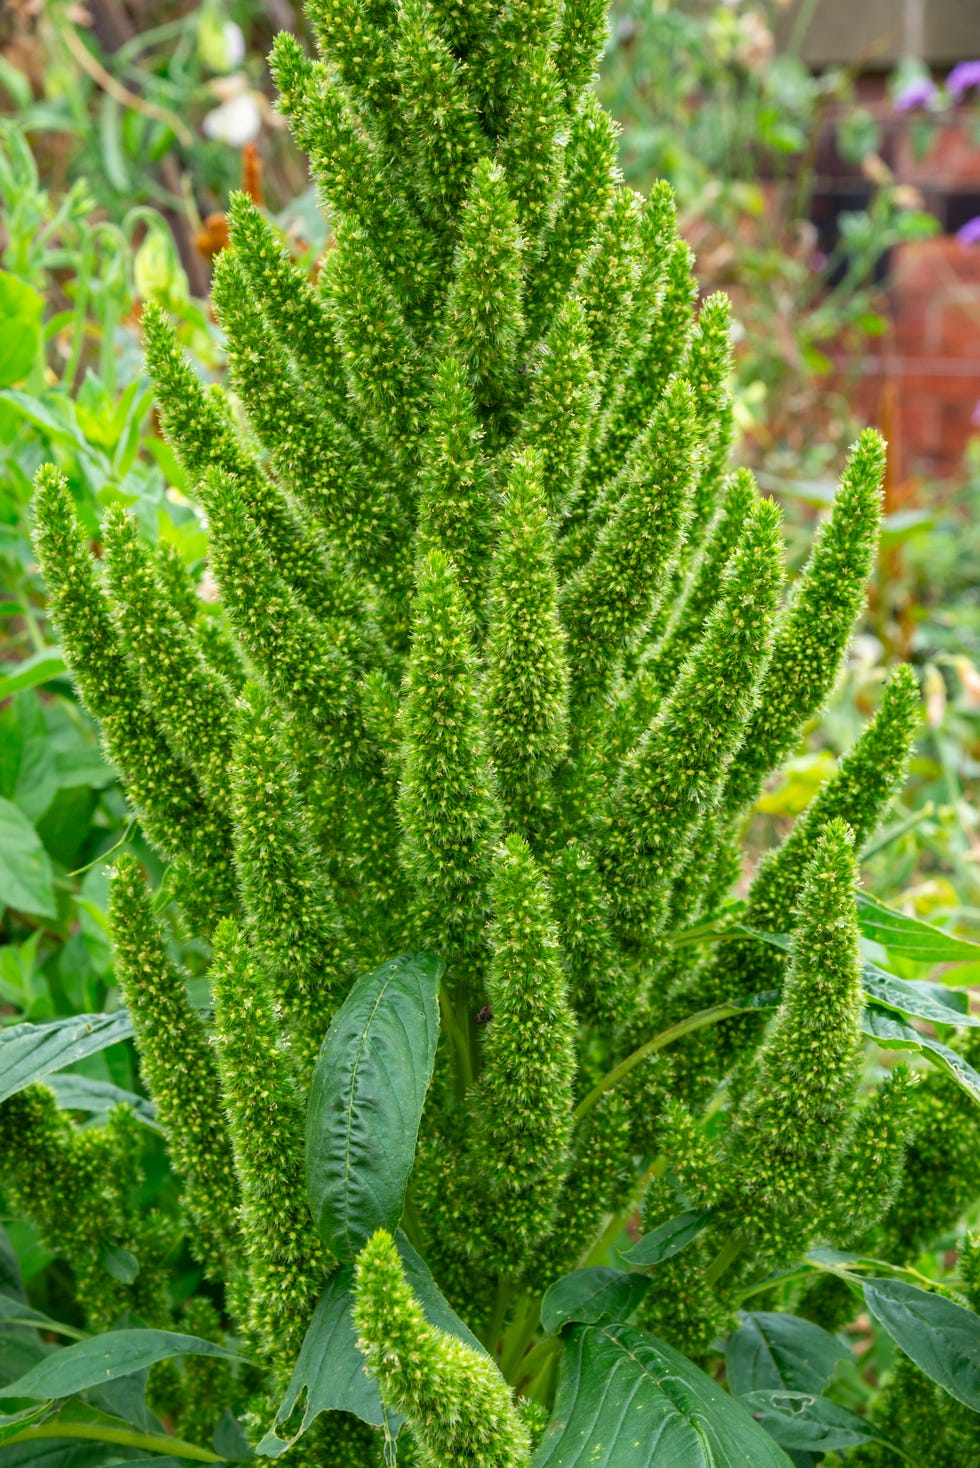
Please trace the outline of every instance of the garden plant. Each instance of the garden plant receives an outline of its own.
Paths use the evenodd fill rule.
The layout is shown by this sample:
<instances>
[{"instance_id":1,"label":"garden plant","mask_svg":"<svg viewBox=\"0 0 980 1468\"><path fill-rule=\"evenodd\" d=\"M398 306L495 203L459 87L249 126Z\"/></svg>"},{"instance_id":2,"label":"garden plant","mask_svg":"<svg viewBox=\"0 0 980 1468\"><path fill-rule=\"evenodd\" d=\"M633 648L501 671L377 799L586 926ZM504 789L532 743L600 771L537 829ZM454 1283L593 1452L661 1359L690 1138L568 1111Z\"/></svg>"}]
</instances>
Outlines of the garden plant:
<instances>
[{"instance_id":1,"label":"garden plant","mask_svg":"<svg viewBox=\"0 0 980 1468\"><path fill-rule=\"evenodd\" d=\"M784 839L743 878L747 815L834 689L874 565L885 447L873 431L858 439L804 569L787 594L778 511L744 470L730 473L730 307L722 296L700 301L667 186L641 199L618 176L616 128L591 89L606 21L597 0L310 2L319 61L283 34L271 56L282 107L310 161L334 233L314 280L251 199L235 196L212 290L229 357L228 389L201 381L159 304L141 322L161 425L208 528L206 588L117 501L91 543L70 478L49 464L35 478L35 545L65 657L145 838L167 865L155 892L131 850L114 855L109 912L122 1009L0 1033L0 1181L6 1202L70 1268L82 1326L59 1324L29 1306L4 1259L0 1308L24 1363L2 1388L0 1468L143 1460L496 1468L910 1462L961 1468L980 1459L980 1238L965 1229L980 1194L979 1024L956 989L888 972L884 961L968 962L978 948L892 911L858 890L858 865L902 780L920 713L910 668L892 671L874 717ZM84 1125L45 1077L132 1034L148 1098ZM180 1202L144 1193L148 1122L163 1132ZM881 1390L864 1392L842 1330L859 1319ZM207 998L177 960L207 962Z\"/></svg>"}]
</instances>

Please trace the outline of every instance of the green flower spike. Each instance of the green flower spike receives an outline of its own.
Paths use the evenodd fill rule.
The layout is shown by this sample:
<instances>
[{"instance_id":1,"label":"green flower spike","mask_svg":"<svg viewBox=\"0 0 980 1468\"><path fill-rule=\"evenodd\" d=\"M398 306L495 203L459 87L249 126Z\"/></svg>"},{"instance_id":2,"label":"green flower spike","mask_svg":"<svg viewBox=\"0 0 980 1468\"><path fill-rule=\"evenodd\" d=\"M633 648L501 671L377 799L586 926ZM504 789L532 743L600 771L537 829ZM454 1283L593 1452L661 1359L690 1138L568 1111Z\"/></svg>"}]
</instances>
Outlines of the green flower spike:
<instances>
[{"instance_id":1,"label":"green flower spike","mask_svg":"<svg viewBox=\"0 0 980 1468\"><path fill-rule=\"evenodd\" d=\"M189 1237L191 1249L210 1273L216 1276L234 1259L237 1251L239 1193L221 1106L221 1089L214 1052L203 1023L188 1001L185 978L169 960L138 863L130 854L118 858L110 886L110 924L113 938L117 979L134 1027L142 1075L154 1103L182 1189L182 1198L191 1226Z\"/></svg>"},{"instance_id":2,"label":"green flower spike","mask_svg":"<svg viewBox=\"0 0 980 1468\"><path fill-rule=\"evenodd\" d=\"M492 1361L457 1339L429 1325L410 1288L392 1238L380 1229L360 1252L356 1267L355 1323L369 1372L377 1379L386 1408L407 1418L421 1468L523 1468L529 1463L529 1432L513 1406L507 1385Z\"/></svg>"},{"instance_id":3,"label":"green flower spike","mask_svg":"<svg viewBox=\"0 0 980 1468\"><path fill-rule=\"evenodd\" d=\"M800 900L793 953L779 1010L759 1053L757 1080L737 1111L730 1149L731 1196L728 1224L751 1238L764 1256L780 1259L807 1245L825 1201L837 1149L858 1084L861 1051L860 1028L863 1003L855 901L856 865L851 834L841 820L827 824L807 872Z\"/></svg>"},{"instance_id":4,"label":"green flower spike","mask_svg":"<svg viewBox=\"0 0 980 1468\"><path fill-rule=\"evenodd\" d=\"M241 1224L249 1275L247 1331L287 1376L292 1368L330 1262L313 1226L304 1188L304 1113L289 1059L280 1047L280 1028L259 968L233 922L224 921L215 934L211 980L218 1063L235 1165L241 1188Z\"/></svg>"}]
</instances>

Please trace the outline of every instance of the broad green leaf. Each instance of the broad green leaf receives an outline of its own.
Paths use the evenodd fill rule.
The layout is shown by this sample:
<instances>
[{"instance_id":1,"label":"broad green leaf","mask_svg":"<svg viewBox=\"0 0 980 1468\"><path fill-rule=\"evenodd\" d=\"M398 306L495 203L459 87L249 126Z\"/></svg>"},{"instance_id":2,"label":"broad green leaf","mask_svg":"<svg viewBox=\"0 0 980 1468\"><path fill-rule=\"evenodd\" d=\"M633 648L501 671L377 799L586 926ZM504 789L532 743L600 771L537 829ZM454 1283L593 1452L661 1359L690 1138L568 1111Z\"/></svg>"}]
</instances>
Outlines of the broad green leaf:
<instances>
[{"instance_id":1,"label":"broad green leaf","mask_svg":"<svg viewBox=\"0 0 980 1468\"><path fill-rule=\"evenodd\" d=\"M244 1360L240 1354L196 1337L175 1332L143 1329L128 1329L108 1332L61 1349L46 1358L17 1380L0 1390L0 1397L43 1398L64 1398L147 1368L160 1361L187 1355L209 1356L227 1360Z\"/></svg>"},{"instance_id":2,"label":"broad green leaf","mask_svg":"<svg viewBox=\"0 0 980 1468\"><path fill-rule=\"evenodd\" d=\"M0 1101L60 1070L132 1036L132 1027L127 1013L122 1010L109 1014L89 1014L42 1024L20 1024L0 1031Z\"/></svg>"},{"instance_id":3,"label":"broad green leaf","mask_svg":"<svg viewBox=\"0 0 980 1468\"><path fill-rule=\"evenodd\" d=\"M864 1296L869 1311L895 1342L927 1376L958 1400L975 1411L980 1413L980 1316L940 1295L926 1291L903 1281L875 1279L863 1281Z\"/></svg>"},{"instance_id":4,"label":"broad green leaf","mask_svg":"<svg viewBox=\"0 0 980 1468\"><path fill-rule=\"evenodd\" d=\"M945 989L943 985L918 983L901 980L870 964L865 962L862 975L865 992L877 1003L897 1012L938 1023L960 1027L980 1026L980 1018L959 1007L967 997L960 991Z\"/></svg>"},{"instance_id":5,"label":"broad green leaf","mask_svg":"<svg viewBox=\"0 0 980 1468\"><path fill-rule=\"evenodd\" d=\"M871 1441L887 1442L871 1423L854 1412L819 1395L761 1390L752 1392L741 1399L756 1421L784 1448L791 1450L816 1452L821 1454L849 1449Z\"/></svg>"},{"instance_id":6,"label":"broad green leaf","mask_svg":"<svg viewBox=\"0 0 980 1468\"><path fill-rule=\"evenodd\" d=\"M257 1446L259 1456L278 1458L290 1448L308 1429L317 1416L327 1411L346 1411L379 1428L385 1419L377 1382L364 1371L364 1359L357 1347L352 1314L353 1267L345 1264L332 1275L318 1302L303 1342L285 1395L279 1407L275 1421ZM291 1418L301 1397L306 1399L302 1421L287 1440L279 1436L278 1429Z\"/></svg>"},{"instance_id":7,"label":"broad green leaf","mask_svg":"<svg viewBox=\"0 0 980 1468\"><path fill-rule=\"evenodd\" d=\"M100 1262L108 1275L119 1283L130 1284L134 1283L139 1273L140 1264L138 1258L130 1251L120 1246L107 1244L99 1252Z\"/></svg>"},{"instance_id":8,"label":"broad green leaf","mask_svg":"<svg viewBox=\"0 0 980 1468\"><path fill-rule=\"evenodd\" d=\"M66 1072L61 1074L51 1075L46 1082L55 1094L61 1109L98 1114L105 1112L117 1105L128 1105L144 1124L156 1130L161 1130L153 1103L145 1098L106 1081L97 1080L72 1072Z\"/></svg>"},{"instance_id":9,"label":"broad green leaf","mask_svg":"<svg viewBox=\"0 0 980 1468\"><path fill-rule=\"evenodd\" d=\"M775 1312L751 1312L742 1315L740 1326L728 1339L726 1351L726 1369L729 1388L740 1398L750 1392L785 1390L819 1395L829 1382L838 1361L850 1358L849 1348L826 1330L810 1321Z\"/></svg>"},{"instance_id":10,"label":"broad green leaf","mask_svg":"<svg viewBox=\"0 0 980 1468\"><path fill-rule=\"evenodd\" d=\"M596 1323L602 1320L624 1321L633 1313L648 1290L650 1282L645 1276L627 1273L603 1266L578 1269L552 1284L545 1293L541 1306L541 1322L546 1334L555 1335L568 1323Z\"/></svg>"},{"instance_id":11,"label":"broad green leaf","mask_svg":"<svg viewBox=\"0 0 980 1468\"><path fill-rule=\"evenodd\" d=\"M747 1411L696 1366L664 1342L630 1325L575 1325L566 1333L561 1379L551 1422L532 1459L532 1468L665 1468L785 1468L790 1460Z\"/></svg>"},{"instance_id":12,"label":"broad green leaf","mask_svg":"<svg viewBox=\"0 0 980 1468\"><path fill-rule=\"evenodd\" d=\"M980 944L942 931L926 923L891 909L865 893L857 893L857 904L859 925L864 936L898 954L920 962L933 964L946 962L980 961Z\"/></svg>"},{"instance_id":13,"label":"broad green leaf","mask_svg":"<svg viewBox=\"0 0 980 1468\"><path fill-rule=\"evenodd\" d=\"M44 302L43 298L33 287L6 271L0 271L0 387L7 387L27 376L37 360L41 345L41 324Z\"/></svg>"},{"instance_id":14,"label":"broad green leaf","mask_svg":"<svg viewBox=\"0 0 980 1468\"><path fill-rule=\"evenodd\" d=\"M321 1413L336 1410L348 1412L379 1428L386 1419L377 1384L365 1371L363 1357L357 1348L352 1313L353 1266L345 1264L331 1276L316 1308L275 1421L255 1450L259 1455L277 1459L291 1447ZM423 1261L400 1234L395 1240L409 1281L429 1323L460 1338L483 1354L485 1350L445 1301ZM300 1401L305 1398L303 1421L288 1440L279 1436L278 1429L290 1419ZM388 1427L395 1436L403 1419L388 1413Z\"/></svg>"},{"instance_id":15,"label":"broad green leaf","mask_svg":"<svg viewBox=\"0 0 980 1468\"><path fill-rule=\"evenodd\" d=\"M36 916L53 918L57 916L57 905L54 892L52 866L34 827L14 802L0 798L0 904Z\"/></svg>"},{"instance_id":16,"label":"broad green leaf","mask_svg":"<svg viewBox=\"0 0 980 1468\"><path fill-rule=\"evenodd\" d=\"M672 1257L688 1246L703 1230L711 1216L709 1211L688 1211L669 1220L643 1236L624 1256L627 1262L636 1267L649 1267Z\"/></svg>"},{"instance_id":17,"label":"broad green leaf","mask_svg":"<svg viewBox=\"0 0 980 1468\"><path fill-rule=\"evenodd\" d=\"M918 1031L895 1015L872 1005L864 1013L862 1024L863 1033L885 1049L910 1049L919 1052L939 1066L980 1106L980 1075L955 1051L929 1036Z\"/></svg>"},{"instance_id":18,"label":"broad green leaf","mask_svg":"<svg viewBox=\"0 0 980 1468\"><path fill-rule=\"evenodd\" d=\"M52 1411L52 1403L45 1401L37 1406L29 1408L11 1415L0 1414L0 1444L7 1442L16 1436L25 1428L37 1423Z\"/></svg>"},{"instance_id":19,"label":"broad green leaf","mask_svg":"<svg viewBox=\"0 0 980 1468\"><path fill-rule=\"evenodd\" d=\"M0 700L9 697L20 691L37 687L55 678L65 677L67 670L60 648L52 647L43 649L18 664L6 665L0 678Z\"/></svg>"},{"instance_id":20,"label":"broad green leaf","mask_svg":"<svg viewBox=\"0 0 980 1468\"><path fill-rule=\"evenodd\" d=\"M379 1227L394 1232L400 1222L425 1097L432 1075L439 1027L438 986L443 966L439 960L426 954L397 957L357 981L328 1030L315 1067L307 1113L306 1144L307 1187L313 1215L323 1240L339 1259L349 1261Z\"/></svg>"},{"instance_id":21,"label":"broad green leaf","mask_svg":"<svg viewBox=\"0 0 980 1468\"><path fill-rule=\"evenodd\" d=\"M77 1340L86 1339L85 1333L71 1326L63 1325L29 1306L24 1300L15 1298L8 1294L0 1294L0 1324L8 1327L13 1326L36 1328L52 1334L60 1334Z\"/></svg>"}]
</instances>

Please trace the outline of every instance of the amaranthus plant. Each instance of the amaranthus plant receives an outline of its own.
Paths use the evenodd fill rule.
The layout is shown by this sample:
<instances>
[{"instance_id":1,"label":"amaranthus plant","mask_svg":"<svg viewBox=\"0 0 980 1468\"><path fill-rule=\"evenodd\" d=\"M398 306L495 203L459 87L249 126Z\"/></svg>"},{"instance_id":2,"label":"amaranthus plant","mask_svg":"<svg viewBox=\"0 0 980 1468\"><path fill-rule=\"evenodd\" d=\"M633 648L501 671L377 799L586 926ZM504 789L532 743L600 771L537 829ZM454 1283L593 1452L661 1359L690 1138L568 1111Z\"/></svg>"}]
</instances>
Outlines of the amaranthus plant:
<instances>
[{"instance_id":1,"label":"amaranthus plant","mask_svg":"<svg viewBox=\"0 0 980 1468\"><path fill-rule=\"evenodd\" d=\"M230 205L231 244L216 261L213 304L228 340L229 388L204 386L159 308L144 311L146 353L164 429L206 519L219 610L121 507L108 510L95 558L73 510L72 486L51 466L36 479L36 544L66 658L146 836L170 863L156 895L131 854L116 860L110 913L122 1012L66 1027L9 1031L8 1099L0 1112L4 1196L73 1272L88 1337L38 1359L3 1394L26 1405L2 1424L8 1454L79 1437L206 1463L262 1456L308 1465L552 1468L806 1463L837 1449L910 1457L911 1431L886 1390L870 1417L823 1394L847 1347L836 1332L864 1311L906 1351L894 1381L916 1396L916 1430L964 1464L980 1453L977 1243L936 1286L905 1266L929 1245L949 1242L979 1191L980 1075L945 1040L977 1023L943 986L905 982L871 963L886 951L954 961L977 952L857 893L858 864L902 778L919 713L913 673L896 668L863 735L738 900L746 820L765 784L827 702L844 659L876 551L884 444L864 433L802 572L786 592L778 511L744 471L730 474L729 307L721 296L700 303L667 188L640 199L618 177L616 129L591 90L606 23L598 0L309 2L319 60L282 35L271 58L284 109L309 156L334 235L315 281L294 266L275 228L244 195ZM39 1079L131 1031L180 1195L180 1215L139 1206L143 1130L125 1102L103 1124L78 1126ZM167 1285L181 1229L201 1287ZM207 1009L179 959L204 952L210 965ZM881 1049L921 1051L945 1073L891 1067ZM704 1368L727 1337L727 1392ZM12 1304L17 1329L47 1322ZM148 1409L132 1374L151 1368Z\"/></svg>"}]
</instances>

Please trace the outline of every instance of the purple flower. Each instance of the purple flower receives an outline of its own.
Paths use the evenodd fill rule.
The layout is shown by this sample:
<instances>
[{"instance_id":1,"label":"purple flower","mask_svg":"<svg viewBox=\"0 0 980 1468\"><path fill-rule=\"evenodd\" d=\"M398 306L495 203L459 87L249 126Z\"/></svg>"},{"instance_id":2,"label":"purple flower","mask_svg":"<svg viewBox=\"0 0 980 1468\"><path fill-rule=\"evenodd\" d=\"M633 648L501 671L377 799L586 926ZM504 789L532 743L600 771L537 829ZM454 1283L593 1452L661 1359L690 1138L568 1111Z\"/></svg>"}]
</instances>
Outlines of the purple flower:
<instances>
[{"instance_id":1,"label":"purple flower","mask_svg":"<svg viewBox=\"0 0 980 1468\"><path fill-rule=\"evenodd\" d=\"M936 86L930 78L920 78L909 83L898 92L894 99L894 106L896 110L905 112L925 107L936 97Z\"/></svg>"},{"instance_id":2,"label":"purple flower","mask_svg":"<svg viewBox=\"0 0 980 1468\"><path fill-rule=\"evenodd\" d=\"M980 88L980 60L962 62L956 65L949 74L946 83L947 89L952 100L957 103L962 100L966 93L972 89Z\"/></svg>"},{"instance_id":3,"label":"purple flower","mask_svg":"<svg viewBox=\"0 0 980 1468\"><path fill-rule=\"evenodd\" d=\"M980 215L968 220L956 233L957 240L963 247L972 247L980 244Z\"/></svg>"}]
</instances>

